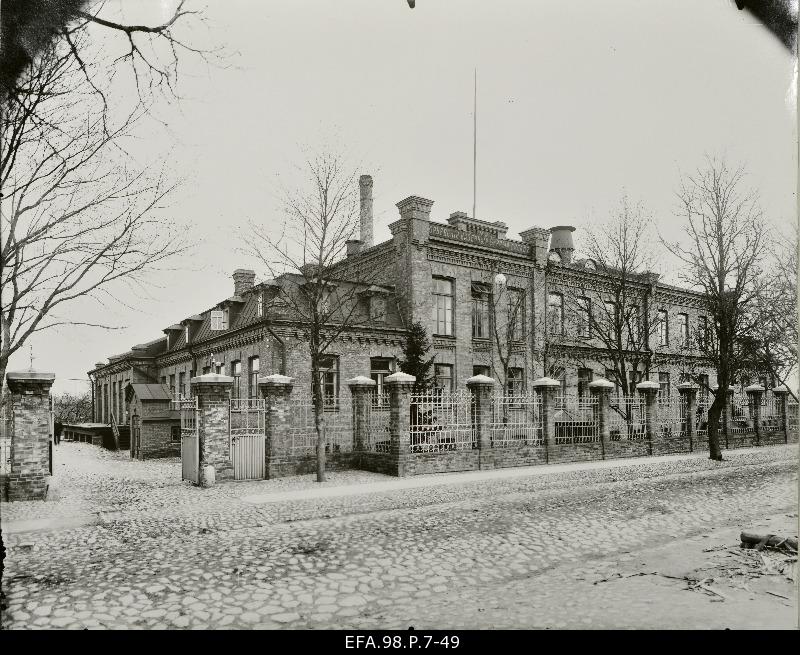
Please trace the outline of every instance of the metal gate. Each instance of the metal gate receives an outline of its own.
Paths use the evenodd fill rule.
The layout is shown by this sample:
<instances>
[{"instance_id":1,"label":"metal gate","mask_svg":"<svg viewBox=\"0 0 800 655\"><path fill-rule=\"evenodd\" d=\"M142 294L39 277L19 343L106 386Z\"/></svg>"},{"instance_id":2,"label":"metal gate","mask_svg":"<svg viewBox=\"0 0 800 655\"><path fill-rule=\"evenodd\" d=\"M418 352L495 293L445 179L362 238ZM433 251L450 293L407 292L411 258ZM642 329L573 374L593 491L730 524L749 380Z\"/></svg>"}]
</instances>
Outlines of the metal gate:
<instances>
[{"instance_id":1,"label":"metal gate","mask_svg":"<svg viewBox=\"0 0 800 655\"><path fill-rule=\"evenodd\" d=\"M265 425L265 399L230 399L230 446L235 480L265 479L265 442L266 438Z\"/></svg>"},{"instance_id":2,"label":"metal gate","mask_svg":"<svg viewBox=\"0 0 800 655\"><path fill-rule=\"evenodd\" d=\"M131 458L136 459L140 458L141 442L141 420L139 414L133 414L131 421Z\"/></svg>"},{"instance_id":3,"label":"metal gate","mask_svg":"<svg viewBox=\"0 0 800 655\"><path fill-rule=\"evenodd\" d=\"M195 484L199 484L199 441L197 416L198 410L197 397L175 401L176 408L180 410L181 435L182 480L190 480Z\"/></svg>"}]
</instances>

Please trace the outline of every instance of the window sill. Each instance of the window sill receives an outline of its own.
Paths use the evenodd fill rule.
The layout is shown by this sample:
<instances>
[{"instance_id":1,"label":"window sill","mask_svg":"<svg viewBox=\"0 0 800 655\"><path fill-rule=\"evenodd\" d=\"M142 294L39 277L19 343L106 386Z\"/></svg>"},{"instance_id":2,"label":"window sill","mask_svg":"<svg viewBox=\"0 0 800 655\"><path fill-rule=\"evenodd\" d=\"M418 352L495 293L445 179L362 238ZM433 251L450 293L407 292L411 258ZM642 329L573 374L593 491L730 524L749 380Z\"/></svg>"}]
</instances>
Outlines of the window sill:
<instances>
[{"instance_id":1,"label":"window sill","mask_svg":"<svg viewBox=\"0 0 800 655\"><path fill-rule=\"evenodd\" d=\"M439 339L453 340L453 341L457 340L455 335L449 335L435 334L435 332L432 336Z\"/></svg>"}]
</instances>

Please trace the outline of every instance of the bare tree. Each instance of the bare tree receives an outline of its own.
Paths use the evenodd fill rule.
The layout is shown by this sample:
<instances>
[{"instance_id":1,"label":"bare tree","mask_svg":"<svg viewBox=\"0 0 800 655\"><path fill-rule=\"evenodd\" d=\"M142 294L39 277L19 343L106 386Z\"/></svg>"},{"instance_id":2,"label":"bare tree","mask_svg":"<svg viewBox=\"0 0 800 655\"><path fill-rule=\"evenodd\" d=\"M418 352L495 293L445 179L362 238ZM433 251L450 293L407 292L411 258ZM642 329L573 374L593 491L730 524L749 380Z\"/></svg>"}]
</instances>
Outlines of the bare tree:
<instances>
[{"instance_id":1,"label":"bare tree","mask_svg":"<svg viewBox=\"0 0 800 655\"><path fill-rule=\"evenodd\" d=\"M505 389L509 389L510 373L516 356L525 357L527 351L526 342L528 334L525 308L528 296L527 291L522 285L514 286L514 279L510 283L507 276L501 272L502 266L497 266L486 273L485 281L473 282L472 294L473 302L473 338L489 339L487 351L476 353L476 360L486 366Z\"/></svg>"},{"instance_id":2,"label":"bare tree","mask_svg":"<svg viewBox=\"0 0 800 655\"><path fill-rule=\"evenodd\" d=\"M92 405L91 392L86 392L75 394L66 392L53 396L53 408L54 418L62 423L71 424L92 421Z\"/></svg>"},{"instance_id":3,"label":"bare tree","mask_svg":"<svg viewBox=\"0 0 800 655\"><path fill-rule=\"evenodd\" d=\"M553 282L549 291L547 314L547 350L548 360L566 357L580 366L589 367L594 362L604 365L606 375L617 387L624 398L636 395L636 384L649 373L652 353L649 347L649 339L658 327L653 308L648 300L659 277L650 272L653 262L650 233L651 219L641 204L634 204L624 195L618 207L606 221L587 231L581 250L592 264L593 273L587 275L584 270L579 274L556 263L550 263ZM629 403L616 403L612 401L612 409L620 414L630 426L633 420L632 408Z\"/></svg>"},{"instance_id":4,"label":"bare tree","mask_svg":"<svg viewBox=\"0 0 800 655\"><path fill-rule=\"evenodd\" d=\"M111 37L117 37L119 54L110 65L125 64L133 77L140 100L145 100L153 90L165 90L170 95L175 95L181 54L208 55L219 51L199 49L180 35L180 28L205 23L205 15L199 10L190 8L190 0L175 0L170 8L160 2L161 19L150 23L129 23L124 20L122 6L103 0L12 0L3 3L0 24L0 105L8 94L18 88L19 79L41 54L56 45L63 45L67 56L83 73L86 81L105 101L105 95L94 79L99 48L90 48L100 35L110 47ZM96 38L86 38L91 30Z\"/></svg>"},{"instance_id":5,"label":"bare tree","mask_svg":"<svg viewBox=\"0 0 800 655\"><path fill-rule=\"evenodd\" d=\"M285 191L283 201L284 220L279 234L272 237L263 225L253 224L250 231L256 237L249 250L262 262L275 282L271 306L280 305L285 317L294 324L307 344L311 367L312 396L317 444L317 481L324 482L326 441L324 416L325 398L322 382L322 362L329 349L342 333L358 325L367 325L381 318L386 312L376 303L366 308L361 296L378 277L379 272L373 267L362 265L361 256L346 258L347 242L356 238L359 226L358 187L355 171L346 168L341 157L328 153L308 157L304 168L305 184L295 190Z\"/></svg>"},{"instance_id":6,"label":"bare tree","mask_svg":"<svg viewBox=\"0 0 800 655\"><path fill-rule=\"evenodd\" d=\"M112 298L118 282L140 284L144 273L183 249L170 222L162 218L162 204L174 186L160 173L139 168L123 149L144 109L138 106L111 123L103 113L103 101L82 82L87 74L62 41L47 46L22 75L17 86L6 98L0 136L0 262L2 266L2 311L0 315L0 379L4 376L9 359L32 335L64 324L107 326L73 317L68 309L79 298Z\"/></svg>"},{"instance_id":7,"label":"bare tree","mask_svg":"<svg viewBox=\"0 0 800 655\"><path fill-rule=\"evenodd\" d=\"M755 310L759 326L754 367L758 372L766 374L772 386L785 385L794 399L797 400L796 390L791 382L792 377L797 375L798 367L797 279L798 275L798 225L793 223L791 233L775 240L767 277L767 284L762 286L762 292L755 300Z\"/></svg>"},{"instance_id":8,"label":"bare tree","mask_svg":"<svg viewBox=\"0 0 800 655\"><path fill-rule=\"evenodd\" d=\"M748 369L752 361L752 345L757 341L760 328L756 309L759 298L764 298L767 280L761 267L769 248L769 232L755 191L744 189L744 167L729 168L724 161L707 157L706 165L694 174L683 178L679 192L680 212L685 221L686 241L665 244L683 264L681 276L684 282L704 292L711 317L712 338L706 351L717 371L717 389L708 413L708 430L710 459L722 460L718 432L721 415L728 401L727 390L738 374Z\"/></svg>"}]
</instances>

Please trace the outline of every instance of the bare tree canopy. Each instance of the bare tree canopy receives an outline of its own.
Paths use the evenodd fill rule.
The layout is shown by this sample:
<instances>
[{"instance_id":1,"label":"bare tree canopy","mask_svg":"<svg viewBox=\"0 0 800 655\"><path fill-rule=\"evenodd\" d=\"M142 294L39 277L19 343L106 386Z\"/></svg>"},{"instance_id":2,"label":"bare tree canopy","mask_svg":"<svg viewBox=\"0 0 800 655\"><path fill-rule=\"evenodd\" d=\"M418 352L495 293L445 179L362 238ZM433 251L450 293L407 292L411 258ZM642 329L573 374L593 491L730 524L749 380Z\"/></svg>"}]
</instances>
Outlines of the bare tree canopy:
<instances>
[{"instance_id":1,"label":"bare tree canopy","mask_svg":"<svg viewBox=\"0 0 800 655\"><path fill-rule=\"evenodd\" d=\"M204 21L202 12L190 7L190 0L175 0L170 3L159 3L163 16L147 24L128 23L119 15L122 8L105 0L3 0L0 16L0 97L4 97L16 86L27 67L33 64L40 55L56 43L62 42L68 45L70 55L84 72L88 81L92 84L92 77L87 68L95 61L83 51L88 42L83 38L89 28L101 28L106 35L114 35L123 41L123 52L112 65L122 62L130 65L140 95L146 88L165 87L172 93L178 76L179 55L189 53L205 55L204 51L196 48L178 35L178 28L189 20Z\"/></svg>"},{"instance_id":2,"label":"bare tree canopy","mask_svg":"<svg viewBox=\"0 0 800 655\"><path fill-rule=\"evenodd\" d=\"M359 225L359 192L356 170L345 165L342 157L327 152L309 157L304 165L305 183L296 189L284 190L283 205L283 220L276 235L270 234L270 227L253 223L245 240L251 253L257 257L274 281L268 305L274 318L284 316L294 324L307 344L312 374L312 395L317 436L317 481L325 481L325 459L324 400L321 371L322 359L342 333L359 325L364 326L381 319L386 310L370 300L367 309L362 298L379 278L380 272L365 263L362 254L347 258L347 242L357 238Z\"/></svg>"},{"instance_id":3,"label":"bare tree canopy","mask_svg":"<svg viewBox=\"0 0 800 655\"><path fill-rule=\"evenodd\" d=\"M797 397L793 376L797 375L798 355L797 280L798 272L798 225L793 223L789 232L774 240L771 256L768 260L769 268L761 294L756 298L754 311L758 328L752 371L753 375L765 375L772 386L785 385L796 401Z\"/></svg>"},{"instance_id":4,"label":"bare tree canopy","mask_svg":"<svg viewBox=\"0 0 800 655\"><path fill-rule=\"evenodd\" d=\"M708 341L706 353L716 367L718 390L709 411L709 446L711 459L722 459L718 431L720 416L727 403L727 390L739 374L748 369L752 362L754 345L759 339L758 303L769 288L763 265L770 251L770 231L754 191L745 188L745 166L732 168L723 160L708 157L706 166L694 174L684 177L678 194L680 213L684 221L685 241L665 244L682 264L680 276L684 282L704 293L712 321L713 338Z\"/></svg>"},{"instance_id":5,"label":"bare tree canopy","mask_svg":"<svg viewBox=\"0 0 800 655\"><path fill-rule=\"evenodd\" d=\"M651 270L654 259L650 245L652 220L641 203L632 203L627 196L623 196L618 207L610 213L608 219L587 231L580 251L594 264L594 282L599 283L602 291L586 286L586 276L576 277L577 286L564 276L569 276L569 271L560 272L558 266L552 267L555 283L553 290L562 293L562 315L560 319L551 306L548 313L548 361L558 362L560 350L558 346L567 339L570 345L583 347L569 349L580 356L581 351L587 358L605 364L607 375L625 395L634 395L636 382L646 374L650 364L649 337L657 327L653 310L646 301L648 291L658 278Z\"/></svg>"},{"instance_id":6,"label":"bare tree canopy","mask_svg":"<svg viewBox=\"0 0 800 655\"><path fill-rule=\"evenodd\" d=\"M175 185L161 172L140 167L125 154L125 144L144 109L136 107L110 124L100 108L102 100L82 83L86 72L61 43L48 45L24 72L16 89L7 98L0 137L0 183L2 187L0 261L2 265L2 332L0 336L0 374L4 373L9 359L33 334L65 324L92 325L75 318L68 309L71 302L81 297L108 298L115 282L138 283L141 274L182 249L170 222L163 220L163 202Z\"/></svg>"}]
</instances>

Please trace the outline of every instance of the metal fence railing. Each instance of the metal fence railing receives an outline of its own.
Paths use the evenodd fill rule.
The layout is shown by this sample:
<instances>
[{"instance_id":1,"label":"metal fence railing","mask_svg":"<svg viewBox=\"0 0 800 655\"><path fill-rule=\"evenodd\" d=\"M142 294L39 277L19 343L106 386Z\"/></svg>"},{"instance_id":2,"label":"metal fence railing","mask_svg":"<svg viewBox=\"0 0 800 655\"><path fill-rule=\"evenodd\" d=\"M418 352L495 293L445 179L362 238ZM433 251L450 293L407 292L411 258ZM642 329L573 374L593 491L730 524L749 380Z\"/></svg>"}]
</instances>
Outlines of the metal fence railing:
<instances>
[{"instance_id":1,"label":"metal fence railing","mask_svg":"<svg viewBox=\"0 0 800 655\"><path fill-rule=\"evenodd\" d=\"M797 435L800 426L798 406L798 402L791 398L787 398L787 430L793 435Z\"/></svg>"},{"instance_id":2,"label":"metal fence railing","mask_svg":"<svg viewBox=\"0 0 800 655\"><path fill-rule=\"evenodd\" d=\"M492 414L490 430L492 446L501 448L525 445L540 445L542 441L542 402L540 393L528 392L523 394L507 395L495 393L492 397Z\"/></svg>"},{"instance_id":3,"label":"metal fence railing","mask_svg":"<svg viewBox=\"0 0 800 655\"><path fill-rule=\"evenodd\" d=\"M766 433L782 431L782 404L781 400L771 393L765 393L762 397L760 426L762 431Z\"/></svg>"},{"instance_id":4,"label":"metal fence railing","mask_svg":"<svg viewBox=\"0 0 800 655\"><path fill-rule=\"evenodd\" d=\"M686 432L686 423L687 405L684 399L678 396L671 396L658 403L655 430L656 436L662 438L672 438L685 436Z\"/></svg>"},{"instance_id":5,"label":"metal fence railing","mask_svg":"<svg viewBox=\"0 0 800 655\"><path fill-rule=\"evenodd\" d=\"M322 405L321 422L320 429L325 431L326 452L331 453L353 451L352 399L349 390L342 389L337 397L326 396ZM308 455L316 453L318 440L312 394L304 392L292 392L289 403L289 448L294 455Z\"/></svg>"},{"instance_id":6,"label":"metal fence railing","mask_svg":"<svg viewBox=\"0 0 800 655\"><path fill-rule=\"evenodd\" d=\"M645 403L640 395L634 396L620 396L611 398L608 416L610 441L618 441L624 438L634 441L646 440Z\"/></svg>"},{"instance_id":7,"label":"metal fence railing","mask_svg":"<svg viewBox=\"0 0 800 655\"><path fill-rule=\"evenodd\" d=\"M411 452L415 453L473 449L476 446L473 427L473 397L470 391L460 391L449 393L434 390L427 393L411 394L411 408L409 438Z\"/></svg>"},{"instance_id":8,"label":"metal fence railing","mask_svg":"<svg viewBox=\"0 0 800 655\"><path fill-rule=\"evenodd\" d=\"M597 418L598 397L591 395L578 396L574 395L556 396L555 429L554 444L586 443L600 440L599 422Z\"/></svg>"},{"instance_id":9,"label":"metal fence railing","mask_svg":"<svg viewBox=\"0 0 800 655\"><path fill-rule=\"evenodd\" d=\"M233 398L229 400L230 424L230 433L231 437L242 435L266 435L265 419L266 401L262 398Z\"/></svg>"},{"instance_id":10,"label":"metal fence railing","mask_svg":"<svg viewBox=\"0 0 800 655\"><path fill-rule=\"evenodd\" d=\"M388 394L376 394L371 397L367 410L366 423L367 427L366 434L362 436L363 441L362 446L366 451L388 453L390 450L390 410L388 398Z\"/></svg>"}]
</instances>

